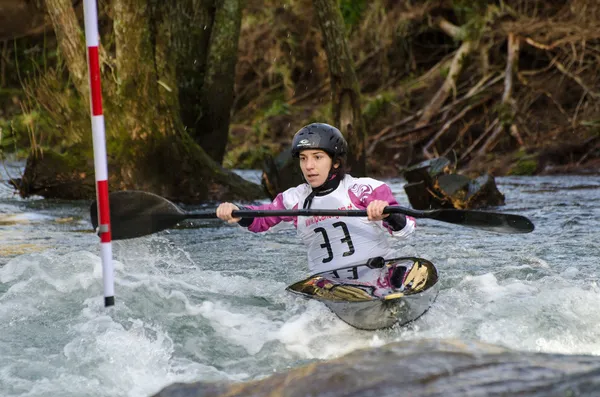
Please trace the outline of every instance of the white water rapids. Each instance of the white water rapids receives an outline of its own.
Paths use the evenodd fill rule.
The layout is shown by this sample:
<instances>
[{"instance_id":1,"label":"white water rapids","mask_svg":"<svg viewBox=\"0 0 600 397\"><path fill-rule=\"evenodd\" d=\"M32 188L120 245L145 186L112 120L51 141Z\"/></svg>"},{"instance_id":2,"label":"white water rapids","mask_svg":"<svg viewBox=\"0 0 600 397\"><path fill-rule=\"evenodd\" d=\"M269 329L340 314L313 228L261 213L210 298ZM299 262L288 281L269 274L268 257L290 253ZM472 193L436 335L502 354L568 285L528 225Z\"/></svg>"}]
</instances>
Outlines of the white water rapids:
<instances>
[{"instance_id":1,"label":"white water rapids","mask_svg":"<svg viewBox=\"0 0 600 397\"><path fill-rule=\"evenodd\" d=\"M600 254L600 180L597 176L497 177L498 188L506 195L506 205L496 210L528 216L537 225L534 234L503 235L421 219L416 233L396 246L405 254L431 259L440 272L441 293L430 311L411 326L373 332L355 330L339 320L322 305L285 293L285 286L306 276L305 251L289 226L259 236L216 221L197 221L194 227L173 230L134 240L114 242L116 307L103 308L101 265L98 240L89 224L89 202L58 202L39 198L19 199L8 186L0 185L0 396L147 396L174 382L225 380L242 381L262 378L312 361L338 357L353 350L407 339L456 338L499 344L515 350L600 355L600 289L598 285ZM389 181L400 202L407 205L402 179ZM18 165L8 165L1 179L18 174Z\"/></svg>"}]
</instances>

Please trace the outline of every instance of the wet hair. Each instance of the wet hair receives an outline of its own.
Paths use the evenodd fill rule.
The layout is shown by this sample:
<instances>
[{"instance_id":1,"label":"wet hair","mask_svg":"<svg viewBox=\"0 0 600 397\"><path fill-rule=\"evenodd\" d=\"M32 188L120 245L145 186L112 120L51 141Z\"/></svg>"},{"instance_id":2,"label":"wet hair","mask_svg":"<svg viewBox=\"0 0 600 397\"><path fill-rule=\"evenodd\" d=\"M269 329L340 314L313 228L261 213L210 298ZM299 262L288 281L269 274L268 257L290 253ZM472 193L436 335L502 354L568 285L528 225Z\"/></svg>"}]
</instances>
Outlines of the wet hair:
<instances>
[{"instance_id":1,"label":"wet hair","mask_svg":"<svg viewBox=\"0 0 600 397\"><path fill-rule=\"evenodd\" d=\"M346 155L344 154L345 155L331 157L333 162L332 165L332 174L337 174L341 180L342 179L344 178L346 174ZM337 169L334 169L333 167L337 162L339 165Z\"/></svg>"}]
</instances>

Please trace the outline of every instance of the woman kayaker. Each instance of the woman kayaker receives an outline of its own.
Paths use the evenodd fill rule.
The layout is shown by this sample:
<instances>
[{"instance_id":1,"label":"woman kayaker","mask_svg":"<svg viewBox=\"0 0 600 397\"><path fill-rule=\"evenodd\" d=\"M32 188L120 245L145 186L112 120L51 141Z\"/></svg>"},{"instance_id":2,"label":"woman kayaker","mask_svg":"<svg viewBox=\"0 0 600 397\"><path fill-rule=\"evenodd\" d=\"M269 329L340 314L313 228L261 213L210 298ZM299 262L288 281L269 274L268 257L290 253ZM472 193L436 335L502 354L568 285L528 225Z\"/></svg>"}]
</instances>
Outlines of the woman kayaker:
<instances>
[{"instance_id":1,"label":"woman kayaker","mask_svg":"<svg viewBox=\"0 0 600 397\"><path fill-rule=\"evenodd\" d=\"M402 214L383 214L384 207L398 204L389 186L383 182L370 178L355 178L345 173L344 165L348 146L341 132L333 126L322 123L314 123L301 128L293 138L291 149L293 157L299 158L300 167L306 182L277 195L269 205L242 207L246 209L273 210L292 209L366 209L368 217L333 217L329 216L295 217L233 218L232 211L242 209L234 204L226 202L219 205L216 212L219 218L230 223L237 223L253 232L263 232L282 222L292 222L297 230L298 235L308 248L308 264L311 274L349 267L348 271L338 277L357 280L367 275L369 268L364 266L356 268L351 266L367 263L371 258L370 267L382 267L383 263L380 258L394 258L389 236L404 238L414 231L415 220Z\"/></svg>"}]
</instances>

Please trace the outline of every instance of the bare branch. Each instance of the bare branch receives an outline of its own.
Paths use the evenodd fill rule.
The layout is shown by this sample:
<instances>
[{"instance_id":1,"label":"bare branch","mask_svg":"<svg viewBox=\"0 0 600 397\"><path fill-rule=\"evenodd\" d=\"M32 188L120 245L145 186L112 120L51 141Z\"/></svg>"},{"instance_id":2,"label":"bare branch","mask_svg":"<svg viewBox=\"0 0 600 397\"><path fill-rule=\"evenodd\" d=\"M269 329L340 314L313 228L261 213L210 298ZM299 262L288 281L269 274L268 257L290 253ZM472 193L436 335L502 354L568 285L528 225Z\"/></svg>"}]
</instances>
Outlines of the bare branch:
<instances>
[{"instance_id":1,"label":"bare branch","mask_svg":"<svg viewBox=\"0 0 600 397\"><path fill-rule=\"evenodd\" d=\"M509 114L505 115L510 117L510 125L508 129L521 145L524 143L513 121L516 109L512 96L514 83L514 78L517 72L518 66L519 48L519 39L512 31L508 36L507 58L505 72L505 81L504 90L501 102L504 106L505 111ZM492 147L497 138L502 132L506 131L506 126L502 121L494 130L494 131L478 151L479 156L485 154L488 149Z\"/></svg>"},{"instance_id":2,"label":"bare branch","mask_svg":"<svg viewBox=\"0 0 600 397\"><path fill-rule=\"evenodd\" d=\"M410 122L422 114L422 110L414 114L406 117L399 121L381 130L377 135L373 137L372 141L366 154L371 155L378 143L382 141L386 141L425 129L425 128L434 126L441 123L441 122L427 124L419 127L415 127L397 132L391 133L390 132L397 128ZM491 75L484 77L462 97L441 108L437 114L447 112L473 97L483 92L504 78L504 73L501 73L490 80Z\"/></svg>"},{"instance_id":3,"label":"bare branch","mask_svg":"<svg viewBox=\"0 0 600 397\"><path fill-rule=\"evenodd\" d=\"M584 83L580 77L572 73L562 64L554 57L553 62L557 69L562 73L570 78L574 81L588 94L594 98L599 99L600 97L600 93L593 91Z\"/></svg>"},{"instance_id":4,"label":"bare branch","mask_svg":"<svg viewBox=\"0 0 600 397\"><path fill-rule=\"evenodd\" d=\"M451 23L445 19L443 18L439 18L437 22L438 27L447 34L452 37L456 39L458 39L461 33L461 28Z\"/></svg>"},{"instance_id":5,"label":"bare branch","mask_svg":"<svg viewBox=\"0 0 600 397\"><path fill-rule=\"evenodd\" d=\"M439 110L450 94L452 92L456 92L456 83L461 73L467 56L474 50L475 46L474 42L470 41L464 41L457 51L453 59L447 76L443 84L425 108L419 121L417 122L416 127L420 127L429 123L431 119Z\"/></svg>"},{"instance_id":6,"label":"bare branch","mask_svg":"<svg viewBox=\"0 0 600 397\"><path fill-rule=\"evenodd\" d=\"M507 103L511 101L513 91L514 81L514 77L516 73L518 63L519 47L519 38L514 35L513 33L509 33L508 38L508 50L505 74L505 87L502 99L502 103Z\"/></svg>"},{"instance_id":7,"label":"bare branch","mask_svg":"<svg viewBox=\"0 0 600 397\"><path fill-rule=\"evenodd\" d=\"M549 45L537 42L532 39L528 37L523 40L530 45L539 49L546 50L551 50L563 44L559 41L553 43Z\"/></svg>"},{"instance_id":8,"label":"bare branch","mask_svg":"<svg viewBox=\"0 0 600 397\"><path fill-rule=\"evenodd\" d=\"M459 159L459 161L461 161L466 158L477 145L486 137L488 133L494 129L499 122L499 118L496 118L480 136L464 151Z\"/></svg>"},{"instance_id":9,"label":"bare branch","mask_svg":"<svg viewBox=\"0 0 600 397\"><path fill-rule=\"evenodd\" d=\"M466 106L455 116L444 124L440 130L423 146L422 151L425 157L430 159L434 156L429 152L429 148L457 121L463 118L470 110L483 104L489 100L492 96L485 96L477 101L470 104Z\"/></svg>"}]
</instances>

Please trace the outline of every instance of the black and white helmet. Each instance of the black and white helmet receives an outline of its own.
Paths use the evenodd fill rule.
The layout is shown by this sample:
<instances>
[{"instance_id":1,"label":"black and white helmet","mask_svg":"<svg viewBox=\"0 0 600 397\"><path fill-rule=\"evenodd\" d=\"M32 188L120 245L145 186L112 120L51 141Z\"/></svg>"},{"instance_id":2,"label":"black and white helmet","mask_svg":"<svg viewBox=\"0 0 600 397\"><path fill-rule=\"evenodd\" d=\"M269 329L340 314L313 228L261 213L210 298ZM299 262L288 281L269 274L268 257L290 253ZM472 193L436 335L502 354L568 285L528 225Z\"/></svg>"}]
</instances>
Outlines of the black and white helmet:
<instances>
[{"instance_id":1,"label":"black and white helmet","mask_svg":"<svg viewBox=\"0 0 600 397\"><path fill-rule=\"evenodd\" d=\"M292 142L291 151L293 157L299 157L301 150L314 149L312 150L320 149L330 154L334 158L341 158L346 155L348 146L346 141L340 131L336 128L328 124L322 123L312 123L300 129L295 135Z\"/></svg>"}]
</instances>

